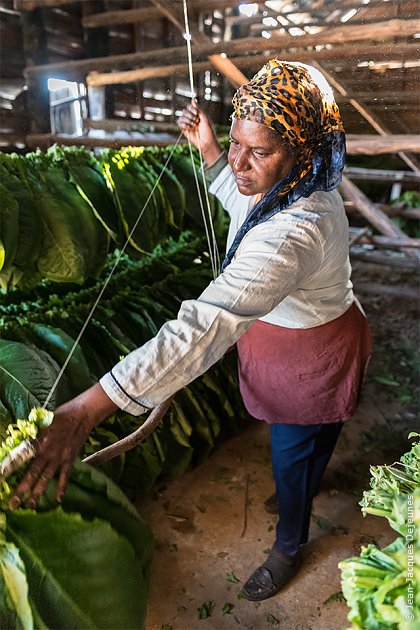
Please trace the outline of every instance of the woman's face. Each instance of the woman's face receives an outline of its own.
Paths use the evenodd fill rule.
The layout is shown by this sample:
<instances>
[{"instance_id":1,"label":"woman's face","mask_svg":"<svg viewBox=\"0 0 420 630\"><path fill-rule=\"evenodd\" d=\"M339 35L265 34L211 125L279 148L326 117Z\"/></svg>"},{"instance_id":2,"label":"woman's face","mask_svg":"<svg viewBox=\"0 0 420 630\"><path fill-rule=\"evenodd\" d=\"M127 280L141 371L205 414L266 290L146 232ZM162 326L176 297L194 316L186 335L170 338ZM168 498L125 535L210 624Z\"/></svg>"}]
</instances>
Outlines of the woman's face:
<instances>
[{"instance_id":1,"label":"woman's face","mask_svg":"<svg viewBox=\"0 0 420 630\"><path fill-rule=\"evenodd\" d=\"M265 194L272 186L287 175L296 163L296 158L290 155L286 144L275 131L264 125L253 121L238 119L233 120L230 135L230 145L228 160L234 174L239 191L244 195L251 196L261 193Z\"/></svg>"}]
</instances>

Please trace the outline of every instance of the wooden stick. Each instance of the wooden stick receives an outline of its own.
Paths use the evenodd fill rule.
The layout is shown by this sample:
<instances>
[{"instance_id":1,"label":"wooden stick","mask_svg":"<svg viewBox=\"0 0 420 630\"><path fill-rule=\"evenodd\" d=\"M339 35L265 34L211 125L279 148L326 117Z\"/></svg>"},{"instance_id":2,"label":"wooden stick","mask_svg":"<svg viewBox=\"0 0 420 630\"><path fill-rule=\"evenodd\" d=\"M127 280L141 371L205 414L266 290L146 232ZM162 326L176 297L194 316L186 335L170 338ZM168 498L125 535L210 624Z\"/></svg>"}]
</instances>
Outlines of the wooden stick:
<instances>
[{"instance_id":1,"label":"wooden stick","mask_svg":"<svg viewBox=\"0 0 420 630\"><path fill-rule=\"evenodd\" d=\"M243 527L240 538L241 537L242 539L245 535L247 527L248 516L249 496L249 483L250 477L249 472L246 476L245 488L244 509L244 514Z\"/></svg>"},{"instance_id":2,"label":"wooden stick","mask_svg":"<svg viewBox=\"0 0 420 630\"><path fill-rule=\"evenodd\" d=\"M105 137L99 138L83 136L78 137L49 134L29 134L26 138L26 146L33 148L43 148L51 146L56 143L67 146L84 146L89 148L102 147L108 147L116 149L127 146L166 146L176 142L178 136L166 134L147 133L140 138L131 138ZM180 143L185 141L181 139Z\"/></svg>"},{"instance_id":3,"label":"wooden stick","mask_svg":"<svg viewBox=\"0 0 420 630\"><path fill-rule=\"evenodd\" d=\"M395 238L384 236L372 235L369 226L356 231L350 231L351 236L349 244L350 247L358 241L374 245L381 248L396 249L412 248L419 249L420 247L420 239L408 237L402 238Z\"/></svg>"},{"instance_id":4,"label":"wooden stick","mask_svg":"<svg viewBox=\"0 0 420 630\"><path fill-rule=\"evenodd\" d=\"M99 26L108 26L118 24L132 24L136 22L144 23L151 20L159 19L161 15L160 11L155 7L109 11L105 14L98 14L86 17L82 22L83 28L95 28ZM237 4L237 0L188 0L188 7L189 13L206 12L210 12L218 9L223 10L231 7ZM260 0L260 4L264 3Z\"/></svg>"},{"instance_id":5,"label":"wooden stick","mask_svg":"<svg viewBox=\"0 0 420 630\"><path fill-rule=\"evenodd\" d=\"M353 246L362 239L365 235L369 234L371 230L370 229L369 227L366 227L360 230L360 231L350 238L349 245L350 250L352 246Z\"/></svg>"},{"instance_id":6,"label":"wooden stick","mask_svg":"<svg viewBox=\"0 0 420 630\"><path fill-rule=\"evenodd\" d=\"M193 43L194 57L225 53L230 56L244 54L248 60L249 65L260 65L260 59L253 57L253 53L271 51L271 54L264 54L264 59L272 57L276 53L286 60L300 59L304 60L328 58L340 56L340 49L346 58L354 55L354 46L346 45L353 41L372 40L372 33L375 33L375 40L382 43L376 46L369 44L365 47L359 46L357 52L359 58L366 52L366 58L376 54L383 57L385 48L392 45L381 41L381 39L391 39L395 36L408 36L420 31L420 20L393 20L385 23L379 22L364 29L363 26L357 27L343 36L343 29L350 29L349 26L328 29L314 35L305 35L296 38L290 35L274 36L270 39L252 37L198 46ZM25 68L25 76L44 74L49 77L56 74L81 77L87 72L97 70L110 70L168 61L168 59L185 59L185 46L179 46L122 55L117 55L35 66ZM403 43L398 48L398 60L406 49L411 59L417 59L416 44ZM304 50L306 46L326 45L331 43L344 44L341 48L332 48L309 54ZM286 52L290 47L299 49L299 52ZM395 50L395 45L389 51Z\"/></svg>"},{"instance_id":7,"label":"wooden stick","mask_svg":"<svg viewBox=\"0 0 420 630\"><path fill-rule=\"evenodd\" d=\"M356 135L348 135L346 139L347 154L378 155L388 153L394 153L402 150L420 153L420 135L399 134L384 136L362 135L354 134Z\"/></svg>"},{"instance_id":8,"label":"wooden stick","mask_svg":"<svg viewBox=\"0 0 420 630\"><path fill-rule=\"evenodd\" d=\"M77 137L48 134L29 134L26 138L26 144L30 147L41 147L50 146L56 142L65 145L83 145L89 147L112 147L117 148L130 145L137 146L149 146L155 144L159 146L166 146L175 142L178 139L174 129L174 135L151 133L145 133L140 139L132 138L105 137L99 138L84 136ZM399 146L412 150L419 145L420 136L402 135L386 137L363 135L347 135L347 154L363 154L374 155L390 153L394 153Z\"/></svg>"},{"instance_id":9,"label":"wooden stick","mask_svg":"<svg viewBox=\"0 0 420 630\"><path fill-rule=\"evenodd\" d=\"M405 239L407 236L392 220L373 204L361 190L344 175L340 187L343 194L346 198L351 200L363 216L383 234L388 236ZM411 257L418 258L418 253L407 248L406 253Z\"/></svg>"},{"instance_id":10,"label":"wooden stick","mask_svg":"<svg viewBox=\"0 0 420 630\"><path fill-rule=\"evenodd\" d=\"M365 181L372 181L390 183L398 182L411 183L418 185L420 184L420 175L409 171L376 169L363 168L357 167L345 167L344 174L352 180Z\"/></svg>"},{"instance_id":11,"label":"wooden stick","mask_svg":"<svg viewBox=\"0 0 420 630\"><path fill-rule=\"evenodd\" d=\"M412 219L420 221L420 208L414 208L397 206L391 206L383 204L378 204L374 203L375 207L379 208L383 212L389 216L399 216L406 219ZM357 208L354 206L353 202L349 201L344 202L345 209L347 214L354 214L358 212Z\"/></svg>"},{"instance_id":12,"label":"wooden stick","mask_svg":"<svg viewBox=\"0 0 420 630\"><path fill-rule=\"evenodd\" d=\"M140 22L144 23L151 20L157 19L161 16L155 7L146 8L110 11L105 14L99 14L88 16L82 21L83 28L95 28L101 26L113 26L117 24L131 24L136 22ZM223 11L225 9L230 8L238 4L238 0L189 0L188 5L188 9L190 13L205 12L210 12L218 9ZM251 23L246 16L228 16L227 20L239 23ZM281 10L281 16L303 13L298 9ZM341 0L340 6L345 4L347 8L360 8L360 5L356 2L345 3ZM382 1L376 0L372 0L368 8L375 6L379 6L384 7ZM260 0L256 2L259 5L265 5L265 0ZM14 0L21 3L29 0ZM32 0L32 2L42 2L42 0ZM60 0L63 2L68 2L71 0ZM260 18L264 17L260 13ZM49 0L53 2L58 0Z\"/></svg>"},{"instance_id":13,"label":"wooden stick","mask_svg":"<svg viewBox=\"0 0 420 630\"><path fill-rule=\"evenodd\" d=\"M392 132L384 124L380 124L375 118L372 112L368 108L366 104L358 102L354 98L350 98L349 102L374 129L382 136L388 135ZM314 65L320 70L330 83L338 92L344 96L349 96L348 90L328 73L317 61L314 61ZM420 174L420 170L412 159L403 152L399 151L398 154L401 159L416 173Z\"/></svg>"},{"instance_id":14,"label":"wooden stick","mask_svg":"<svg viewBox=\"0 0 420 630\"><path fill-rule=\"evenodd\" d=\"M384 285L377 283L357 283L355 286L355 290L356 294L360 292L369 294L393 296L400 298L418 300L420 296L419 290L409 287L405 287L388 285Z\"/></svg>"},{"instance_id":15,"label":"wooden stick","mask_svg":"<svg viewBox=\"0 0 420 630\"><path fill-rule=\"evenodd\" d=\"M222 54L210 55L208 57L214 67L226 76L235 89L239 87L248 81L247 77L239 70L232 61L228 59L225 53ZM158 10L173 23L182 34L185 29L182 16L172 9L168 7L159 0L151 0ZM195 25L191 24L189 29L194 41L202 45L208 45L210 42L209 38L199 31Z\"/></svg>"},{"instance_id":16,"label":"wooden stick","mask_svg":"<svg viewBox=\"0 0 420 630\"><path fill-rule=\"evenodd\" d=\"M81 460L93 466L98 466L116 457L125 452L134 448L151 434L155 430L162 420L170 405L173 397L167 400L156 407L141 426L130 435L109 446L104 448L97 452Z\"/></svg>"},{"instance_id":17,"label":"wooden stick","mask_svg":"<svg viewBox=\"0 0 420 630\"><path fill-rule=\"evenodd\" d=\"M379 252L370 250L358 251L351 250L350 253L350 257L352 261L359 261L370 264L382 266L387 266L405 271L419 271L419 265L416 261L407 259L406 257L393 256L389 256Z\"/></svg>"}]
</instances>

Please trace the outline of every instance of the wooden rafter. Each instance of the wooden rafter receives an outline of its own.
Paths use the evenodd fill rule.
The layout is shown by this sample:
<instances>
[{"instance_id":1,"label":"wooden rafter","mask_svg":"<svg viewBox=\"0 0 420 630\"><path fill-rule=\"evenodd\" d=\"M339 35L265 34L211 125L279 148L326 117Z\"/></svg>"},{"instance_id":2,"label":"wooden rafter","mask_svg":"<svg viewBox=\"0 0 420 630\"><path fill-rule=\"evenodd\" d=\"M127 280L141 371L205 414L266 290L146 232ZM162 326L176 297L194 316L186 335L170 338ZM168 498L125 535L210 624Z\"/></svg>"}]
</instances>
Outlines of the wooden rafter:
<instances>
[{"instance_id":1,"label":"wooden rafter","mask_svg":"<svg viewBox=\"0 0 420 630\"><path fill-rule=\"evenodd\" d=\"M237 88L246 83L248 79L230 59L224 54L210 54L208 58L215 68L225 75L234 87ZM167 17L183 34L185 29L182 16L159 0L150 0L165 17ZM195 25L192 24L188 26L194 42L203 45L207 45L212 42L208 37L201 33Z\"/></svg>"},{"instance_id":2,"label":"wooden rafter","mask_svg":"<svg viewBox=\"0 0 420 630\"><path fill-rule=\"evenodd\" d=\"M347 176L343 175L342 181L340 185L340 189L346 199L350 200L365 218L384 235L399 239L407 239L405 232L400 228L383 212L372 203L368 198ZM411 250L411 248L404 248L404 251L411 257L419 259L419 253Z\"/></svg>"},{"instance_id":3,"label":"wooden rafter","mask_svg":"<svg viewBox=\"0 0 420 630\"><path fill-rule=\"evenodd\" d=\"M378 122L373 114L365 103L362 103L350 97L349 102L370 125L382 136L390 135L390 131L385 125ZM318 68L327 79L331 86L335 88L341 95L349 97L350 96L347 89L327 72L318 62L314 61L314 65ZM399 150L398 154L401 159L416 173L420 174L420 170L415 162L403 152Z\"/></svg>"},{"instance_id":4,"label":"wooden rafter","mask_svg":"<svg viewBox=\"0 0 420 630\"><path fill-rule=\"evenodd\" d=\"M230 42L223 42L202 48L193 44L193 53L195 58L214 53L220 54L224 52L230 56L238 56L245 51L248 61L248 66L259 63L261 59L249 54L249 52L256 53L262 49L265 57L281 52L282 59L294 59L298 58L303 61L308 61L314 57L314 51L309 52L303 49L308 46L322 46L330 43L330 39L334 34L334 29L330 29L324 33L319 33L316 37L312 36L293 37L289 36L274 37L269 40L263 40L259 38L251 38L235 40ZM169 58L175 62L185 60L185 46L178 46L121 55L117 55L35 66L25 67L25 76L29 77L41 74L52 76L81 77L86 73L92 71L105 71L166 62ZM357 53L359 59L384 58L395 52L395 45L384 41L380 45L366 44L358 46ZM354 46L348 45L352 40L350 32L348 38L344 44L318 50L315 58L324 59L354 57ZM404 42L398 45L398 56L401 60L418 58L418 49L416 43L408 44ZM407 26L407 22L401 21L405 25L406 35L416 33L420 28L420 21L414 20L414 24ZM357 37L359 41L372 39L372 32L369 28L363 33L359 33ZM392 32L388 37L392 40L398 30L398 25L394 25ZM297 48L296 52L290 53L286 52L289 47ZM246 67L246 59L244 59L241 66ZM344 26L338 29L342 34Z\"/></svg>"}]
</instances>

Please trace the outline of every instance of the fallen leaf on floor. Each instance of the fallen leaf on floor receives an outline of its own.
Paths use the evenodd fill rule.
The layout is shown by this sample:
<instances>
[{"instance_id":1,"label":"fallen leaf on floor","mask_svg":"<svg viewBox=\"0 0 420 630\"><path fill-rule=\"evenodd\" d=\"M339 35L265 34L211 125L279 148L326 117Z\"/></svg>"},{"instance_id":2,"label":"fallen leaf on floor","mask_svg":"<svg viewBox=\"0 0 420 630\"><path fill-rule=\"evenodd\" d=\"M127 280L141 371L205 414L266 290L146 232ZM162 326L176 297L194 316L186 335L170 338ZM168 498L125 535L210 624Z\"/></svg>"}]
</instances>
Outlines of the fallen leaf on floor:
<instances>
[{"instance_id":1,"label":"fallen leaf on floor","mask_svg":"<svg viewBox=\"0 0 420 630\"><path fill-rule=\"evenodd\" d=\"M230 614L232 611L234 607L234 605L229 603L225 603L222 609L222 615Z\"/></svg>"},{"instance_id":2,"label":"fallen leaf on floor","mask_svg":"<svg viewBox=\"0 0 420 630\"><path fill-rule=\"evenodd\" d=\"M215 606L215 602L212 600L210 600L205 602L198 608L197 609L198 613L198 617L200 620L205 619L209 617L211 613L211 611Z\"/></svg>"},{"instance_id":3,"label":"fallen leaf on floor","mask_svg":"<svg viewBox=\"0 0 420 630\"><path fill-rule=\"evenodd\" d=\"M233 572L229 572L225 574L226 580L232 583L239 583L240 581Z\"/></svg>"}]
</instances>

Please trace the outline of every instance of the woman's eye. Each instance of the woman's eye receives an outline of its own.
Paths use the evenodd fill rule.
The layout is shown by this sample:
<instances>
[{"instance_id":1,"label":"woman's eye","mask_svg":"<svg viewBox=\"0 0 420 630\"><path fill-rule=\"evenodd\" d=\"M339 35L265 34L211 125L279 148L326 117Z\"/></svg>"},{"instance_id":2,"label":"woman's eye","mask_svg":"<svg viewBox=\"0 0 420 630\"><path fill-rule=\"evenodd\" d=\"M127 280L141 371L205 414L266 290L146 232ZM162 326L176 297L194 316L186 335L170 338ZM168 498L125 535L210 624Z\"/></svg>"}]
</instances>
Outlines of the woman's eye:
<instances>
[{"instance_id":1,"label":"woman's eye","mask_svg":"<svg viewBox=\"0 0 420 630\"><path fill-rule=\"evenodd\" d=\"M268 156L269 154L264 152L258 151L254 151L253 153L256 157L263 158Z\"/></svg>"}]
</instances>

